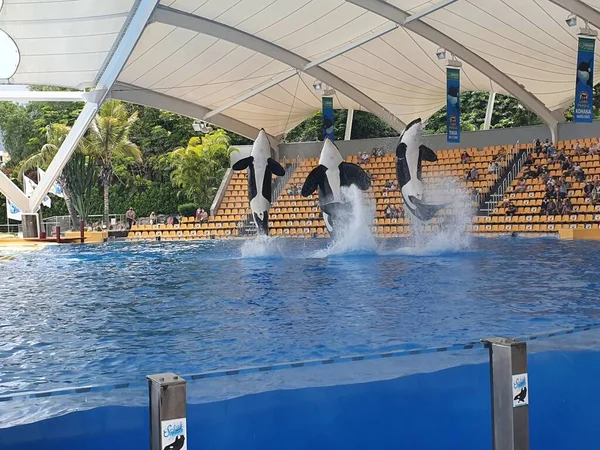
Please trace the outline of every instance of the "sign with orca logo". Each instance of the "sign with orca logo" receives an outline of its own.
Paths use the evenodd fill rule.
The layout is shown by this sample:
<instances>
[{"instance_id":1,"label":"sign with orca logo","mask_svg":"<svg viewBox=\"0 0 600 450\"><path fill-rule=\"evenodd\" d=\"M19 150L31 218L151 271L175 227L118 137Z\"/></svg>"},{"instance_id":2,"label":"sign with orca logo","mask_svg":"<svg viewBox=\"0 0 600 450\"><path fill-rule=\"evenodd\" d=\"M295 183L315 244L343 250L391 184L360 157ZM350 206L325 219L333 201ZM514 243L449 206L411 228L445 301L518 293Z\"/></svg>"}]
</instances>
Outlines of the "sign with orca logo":
<instances>
[{"instance_id":1,"label":"sign with orca logo","mask_svg":"<svg viewBox=\"0 0 600 450\"><path fill-rule=\"evenodd\" d=\"M447 141L459 143L460 141L460 70L456 68L449 68L447 70Z\"/></svg>"},{"instance_id":2,"label":"sign with orca logo","mask_svg":"<svg viewBox=\"0 0 600 450\"><path fill-rule=\"evenodd\" d=\"M512 385L513 403L513 407L519 407L528 405L529 401L528 381L528 377L527 373L522 374L512 375Z\"/></svg>"},{"instance_id":3,"label":"sign with orca logo","mask_svg":"<svg viewBox=\"0 0 600 450\"><path fill-rule=\"evenodd\" d=\"M329 139L334 142L334 116L333 101L333 97L328 97L324 96L322 99L322 105L323 127L323 140Z\"/></svg>"},{"instance_id":4,"label":"sign with orca logo","mask_svg":"<svg viewBox=\"0 0 600 450\"><path fill-rule=\"evenodd\" d=\"M595 39L580 37L578 45L577 71L576 78L576 86L574 112L574 122L592 123L594 118L593 103L594 84L593 86L594 63L595 49Z\"/></svg>"},{"instance_id":5,"label":"sign with orca logo","mask_svg":"<svg viewBox=\"0 0 600 450\"><path fill-rule=\"evenodd\" d=\"M161 422L161 450L187 450L187 433L186 418L179 418L181 419L165 420Z\"/></svg>"}]
</instances>

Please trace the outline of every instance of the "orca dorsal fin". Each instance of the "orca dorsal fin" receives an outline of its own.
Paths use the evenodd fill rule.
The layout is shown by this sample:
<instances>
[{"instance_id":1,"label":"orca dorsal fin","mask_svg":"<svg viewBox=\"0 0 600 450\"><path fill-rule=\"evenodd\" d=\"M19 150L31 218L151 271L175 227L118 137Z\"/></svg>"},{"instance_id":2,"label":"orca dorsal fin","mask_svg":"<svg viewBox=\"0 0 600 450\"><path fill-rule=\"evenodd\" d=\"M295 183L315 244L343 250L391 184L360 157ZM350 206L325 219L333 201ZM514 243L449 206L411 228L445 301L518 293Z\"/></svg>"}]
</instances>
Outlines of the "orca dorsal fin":
<instances>
[{"instance_id":1,"label":"orca dorsal fin","mask_svg":"<svg viewBox=\"0 0 600 450\"><path fill-rule=\"evenodd\" d=\"M231 168L235 171L239 171L247 169L254 160L255 159L251 156L238 160Z\"/></svg>"},{"instance_id":2,"label":"orca dorsal fin","mask_svg":"<svg viewBox=\"0 0 600 450\"><path fill-rule=\"evenodd\" d=\"M433 150L428 147L424 145L420 145L419 147L420 153L420 159L425 161L434 162L438 160L437 156Z\"/></svg>"},{"instance_id":3,"label":"orca dorsal fin","mask_svg":"<svg viewBox=\"0 0 600 450\"><path fill-rule=\"evenodd\" d=\"M396 150L396 157L402 159L406 157L407 146L405 143L401 142L400 142Z\"/></svg>"},{"instance_id":4,"label":"orca dorsal fin","mask_svg":"<svg viewBox=\"0 0 600 450\"><path fill-rule=\"evenodd\" d=\"M310 172L305 181L300 194L304 197L310 196L317 188L323 182L327 168L323 165L319 165L314 169Z\"/></svg>"},{"instance_id":5,"label":"orca dorsal fin","mask_svg":"<svg viewBox=\"0 0 600 450\"><path fill-rule=\"evenodd\" d=\"M340 186L349 186L354 184L360 189L364 191L370 188L371 184L371 180L368 174L361 167L357 165L352 163L343 162L339 165L340 175Z\"/></svg>"},{"instance_id":6,"label":"orca dorsal fin","mask_svg":"<svg viewBox=\"0 0 600 450\"><path fill-rule=\"evenodd\" d=\"M284 176L286 172L285 171L285 170L277 161L272 158L268 158L267 163L268 163L268 167L271 172L272 173L277 176Z\"/></svg>"}]
</instances>

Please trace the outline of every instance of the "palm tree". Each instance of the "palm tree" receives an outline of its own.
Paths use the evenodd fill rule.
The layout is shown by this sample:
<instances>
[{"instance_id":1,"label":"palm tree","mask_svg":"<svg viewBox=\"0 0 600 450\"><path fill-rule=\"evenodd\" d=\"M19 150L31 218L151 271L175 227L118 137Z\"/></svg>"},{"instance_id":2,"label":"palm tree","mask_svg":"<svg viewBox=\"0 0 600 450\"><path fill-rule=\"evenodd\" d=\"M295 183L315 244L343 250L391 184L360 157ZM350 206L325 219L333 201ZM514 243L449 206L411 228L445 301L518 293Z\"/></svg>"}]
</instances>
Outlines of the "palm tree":
<instances>
[{"instance_id":1,"label":"palm tree","mask_svg":"<svg viewBox=\"0 0 600 450\"><path fill-rule=\"evenodd\" d=\"M137 111L130 115L122 103L116 100L110 100L103 104L90 126L88 140L100 170L99 176L103 186L104 194L104 222L108 225L109 207L109 189L112 182L114 171L114 158L132 158L137 162L141 162L141 153L138 147L128 139L131 127L138 117Z\"/></svg>"},{"instance_id":2,"label":"palm tree","mask_svg":"<svg viewBox=\"0 0 600 450\"><path fill-rule=\"evenodd\" d=\"M38 168L47 169L68 134L71 129L67 125L56 123L46 128L46 144L43 145L39 152L31 156L20 164L20 179L23 179L23 174L27 172ZM72 227L78 223L77 211L73 206L73 196L66 175L66 170L63 171L56 180L64 195L64 198L71 220ZM81 151L81 146L78 146L75 152Z\"/></svg>"},{"instance_id":3,"label":"palm tree","mask_svg":"<svg viewBox=\"0 0 600 450\"><path fill-rule=\"evenodd\" d=\"M197 137L191 138L187 147L178 148L169 154L169 159L172 164L173 170L171 176L172 183L182 189L181 193L190 200L194 201L196 205L205 208L209 207L225 173L230 164L230 156L232 152L238 150L230 146L230 139L224 130L219 130L205 135L201 138Z\"/></svg>"}]
</instances>

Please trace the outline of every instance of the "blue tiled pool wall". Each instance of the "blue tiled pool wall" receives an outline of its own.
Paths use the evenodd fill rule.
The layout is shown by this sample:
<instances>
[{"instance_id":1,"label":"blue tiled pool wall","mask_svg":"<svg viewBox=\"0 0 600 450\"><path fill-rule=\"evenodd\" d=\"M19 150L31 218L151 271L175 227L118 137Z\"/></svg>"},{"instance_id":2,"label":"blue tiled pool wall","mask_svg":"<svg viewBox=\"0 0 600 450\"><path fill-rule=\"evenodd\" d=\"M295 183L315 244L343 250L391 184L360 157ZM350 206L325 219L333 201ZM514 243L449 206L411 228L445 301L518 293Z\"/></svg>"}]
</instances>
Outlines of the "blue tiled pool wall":
<instances>
[{"instance_id":1,"label":"blue tiled pool wall","mask_svg":"<svg viewBox=\"0 0 600 450\"><path fill-rule=\"evenodd\" d=\"M443 449L478 450L491 448L489 365L481 363L460 366L429 373L416 374L384 381L302 389L278 390L243 396L223 401L188 405L188 448L193 450L216 449L324 449ZM600 402L600 353L588 351L548 351L529 355L531 448L549 450L598 448L600 429L597 425L597 406ZM15 427L0 429L0 450L74 449L146 450L149 446L148 407L102 407Z\"/></svg>"}]
</instances>

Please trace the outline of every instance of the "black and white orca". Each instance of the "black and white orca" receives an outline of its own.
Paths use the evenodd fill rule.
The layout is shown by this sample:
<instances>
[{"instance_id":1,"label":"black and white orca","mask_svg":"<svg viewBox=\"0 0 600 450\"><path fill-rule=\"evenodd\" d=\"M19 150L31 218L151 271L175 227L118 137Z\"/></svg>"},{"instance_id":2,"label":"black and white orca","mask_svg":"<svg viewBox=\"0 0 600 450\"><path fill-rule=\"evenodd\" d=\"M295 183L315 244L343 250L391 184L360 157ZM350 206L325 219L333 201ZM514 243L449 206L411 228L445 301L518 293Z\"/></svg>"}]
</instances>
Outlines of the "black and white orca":
<instances>
[{"instance_id":1,"label":"black and white orca","mask_svg":"<svg viewBox=\"0 0 600 450\"><path fill-rule=\"evenodd\" d=\"M457 87L455 86L450 86L448 89L447 94L447 98L450 105L453 109L457 109L458 107L458 98L459 92Z\"/></svg>"},{"instance_id":2,"label":"black and white orca","mask_svg":"<svg viewBox=\"0 0 600 450\"><path fill-rule=\"evenodd\" d=\"M348 217L352 210L352 204L342 198L341 188L355 185L363 191L368 189L371 185L371 180L367 173L358 165L345 162L336 146L330 139L326 139L321 152L318 166L310 172L306 179L301 192L301 196L308 197L318 188L320 206L323 213L323 217L329 234L333 237L335 233L336 225Z\"/></svg>"},{"instance_id":3,"label":"black and white orca","mask_svg":"<svg viewBox=\"0 0 600 450\"><path fill-rule=\"evenodd\" d=\"M253 215L254 220L258 229L258 233L268 235L268 217L271 204L271 190L272 174L279 176L285 176L285 169L276 161L271 156L271 149L269 141L265 131L261 129L253 145L250 156L237 161L232 167L233 170L238 171L248 169L248 186L250 205Z\"/></svg>"},{"instance_id":4,"label":"black and white orca","mask_svg":"<svg viewBox=\"0 0 600 450\"><path fill-rule=\"evenodd\" d=\"M591 86L592 85L591 78L591 61L589 62L579 62L577 70L577 82L581 82L583 84Z\"/></svg>"},{"instance_id":5,"label":"black and white orca","mask_svg":"<svg viewBox=\"0 0 600 450\"><path fill-rule=\"evenodd\" d=\"M526 386L520 389L522 390L514 397L514 401L516 401L519 403L524 403L527 395L527 388Z\"/></svg>"},{"instance_id":6,"label":"black and white orca","mask_svg":"<svg viewBox=\"0 0 600 450\"><path fill-rule=\"evenodd\" d=\"M175 441L169 445L165 446L163 450L179 450L183 448L185 441L185 436L181 435L176 437Z\"/></svg>"},{"instance_id":7,"label":"black and white orca","mask_svg":"<svg viewBox=\"0 0 600 450\"><path fill-rule=\"evenodd\" d=\"M421 144L421 130L422 126L421 119L419 118L412 121L405 129L400 137L399 143L396 150L396 172L399 185L404 202L406 206L414 216L423 221L427 221L434 217L437 212L447 206L447 204L427 204L423 202L422 164L422 160L433 162L438 161L435 152L426 146Z\"/></svg>"}]
</instances>

